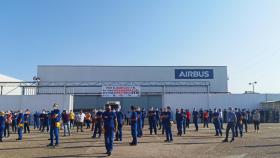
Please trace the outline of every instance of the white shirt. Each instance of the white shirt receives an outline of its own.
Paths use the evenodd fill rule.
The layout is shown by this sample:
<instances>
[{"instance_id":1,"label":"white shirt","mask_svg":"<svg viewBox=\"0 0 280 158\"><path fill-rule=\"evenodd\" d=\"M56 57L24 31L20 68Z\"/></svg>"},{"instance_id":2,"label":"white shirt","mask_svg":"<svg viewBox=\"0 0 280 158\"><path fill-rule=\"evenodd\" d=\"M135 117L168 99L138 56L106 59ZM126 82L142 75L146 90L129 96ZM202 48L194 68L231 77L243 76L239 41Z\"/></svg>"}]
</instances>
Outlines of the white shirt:
<instances>
[{"instance_id":1,"label":"white shirt","mask_svg":"<svg viewBox=\"0 0 280 158\"><path fill-rule=\"evenodd\" d=\"M223 118L223 112L221 112L223 111L219 112L219 117L220 119Z\"/></svg>"},{"instance_id":2,"label":"white shirt","mask_svg":"<svg viewBox=\"0 0 280 158\"><path fill-rule=\"evenodd\" d=\"M77 116L77 122L84 122L85 116L85 114L84 113L80 114L80 112Z\"/></svg>"}]
</instances>

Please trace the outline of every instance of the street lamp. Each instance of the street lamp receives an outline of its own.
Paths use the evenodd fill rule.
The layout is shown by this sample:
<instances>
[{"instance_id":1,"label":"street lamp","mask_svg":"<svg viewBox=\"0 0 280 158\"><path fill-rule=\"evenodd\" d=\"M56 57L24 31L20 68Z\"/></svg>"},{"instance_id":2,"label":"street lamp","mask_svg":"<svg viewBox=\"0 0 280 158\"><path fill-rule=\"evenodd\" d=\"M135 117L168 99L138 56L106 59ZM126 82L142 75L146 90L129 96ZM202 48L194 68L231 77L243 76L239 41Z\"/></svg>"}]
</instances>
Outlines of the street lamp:
<instances>
[{"instance_id":1,"label":"street lamp","mask_svg":"<svg viewBox=\"0 0 280 158\"><path fill-rule=\"evenodd\" d=\"M255 92L255 86L257 83L255 80L254 82L250 82L249 85L252 85L253 91L254 94Z\"/></svg>"},{"instance_id":2,"label":"street lamp","mask_svg":"<svg viewBox=\"0 0 280 158\"><path fill-rule=\"evenodd\" d=\"M39 82L40 80L40 78L35 76L33 77L33 81Z\"/></svg>"}]
</instances>

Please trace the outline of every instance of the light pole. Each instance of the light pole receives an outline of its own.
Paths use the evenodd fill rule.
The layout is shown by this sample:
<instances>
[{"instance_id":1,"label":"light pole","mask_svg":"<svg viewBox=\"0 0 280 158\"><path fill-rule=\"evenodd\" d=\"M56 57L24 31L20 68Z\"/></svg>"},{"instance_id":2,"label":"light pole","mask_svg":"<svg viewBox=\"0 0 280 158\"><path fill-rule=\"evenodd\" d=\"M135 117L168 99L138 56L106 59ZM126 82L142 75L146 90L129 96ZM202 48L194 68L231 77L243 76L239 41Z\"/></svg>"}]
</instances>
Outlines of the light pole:
<instances>
[{"instance_id":1,"label":"light pole","mask_svg":"<svg viewBox=\"0 0 280 158\"><path fill-rule=\"evenodd\" d=\"M254 82L250 82L249 85L252 85L253 91L254 94L255 92L255 86L257 83L255 80Z\"/></svg>"}]
</instances>

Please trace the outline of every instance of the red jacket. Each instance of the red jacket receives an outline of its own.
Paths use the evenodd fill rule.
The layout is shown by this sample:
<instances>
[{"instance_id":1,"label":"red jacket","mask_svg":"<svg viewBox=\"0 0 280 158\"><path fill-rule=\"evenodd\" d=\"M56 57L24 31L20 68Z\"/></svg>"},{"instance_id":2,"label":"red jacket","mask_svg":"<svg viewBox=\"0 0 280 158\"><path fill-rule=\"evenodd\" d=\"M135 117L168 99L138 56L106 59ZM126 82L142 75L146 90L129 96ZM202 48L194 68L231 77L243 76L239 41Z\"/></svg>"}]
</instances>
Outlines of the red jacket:
<instances>
[{"instance_id":1,"label":"red jacket","mask_svg":"<svg viewBox=\"0 0 280 158\"><path fill-rule=\"evenodd\" d=\"M208 112L204 112L204 118L208 118L209 116Z\"/></svg>"},{"instance_id":2,"label":"red jacket","mask_svg":"<svg viewBox=\"0 0 280 158\"><path fill-rule=\"evenodd\" d=\"M6 123L11 124L12 124L12 114L10 113L6 115Z\"/></svg>"},{"instance_id":3,"label":"red jacket","mask_svg":"<svg viewBox=\"0 0 280 158\"><path fill-rule=\"evenodd\" d=\"M189 112L186 113L186 117L189 121L191 117L191 113Z\"/></svg>"}]
</instances>

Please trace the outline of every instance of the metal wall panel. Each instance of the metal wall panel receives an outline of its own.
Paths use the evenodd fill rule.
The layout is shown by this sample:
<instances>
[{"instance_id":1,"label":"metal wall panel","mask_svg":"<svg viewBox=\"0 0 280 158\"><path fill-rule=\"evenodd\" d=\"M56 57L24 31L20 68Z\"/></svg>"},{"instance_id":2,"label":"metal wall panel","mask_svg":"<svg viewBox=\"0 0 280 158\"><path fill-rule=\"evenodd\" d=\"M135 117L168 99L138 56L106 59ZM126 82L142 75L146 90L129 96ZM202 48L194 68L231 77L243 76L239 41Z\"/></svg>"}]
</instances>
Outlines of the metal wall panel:
<instances>
[{"instance_id":1,"label":"metal wall panel","mask_svg":"<svg viewBox=\"0 0 280 158\"><path fill-rule=\"evenodd\" d=\"M59 109L64 110L62 109L68 110L68 111L73 109L73 97L70 95L18 95L10 96L12 95L8 95L4 96L0 96L0 109L5 111L10 110L14 110L12 111L19 110L31 109L31 112L40 111L40 113L43 109L48 110L52 110L53 106L54 102L55 103L59 104Z\"/></svg>"},{"instance_id":2,"label":"metal wall panel","mask_svg":"<svg viewBox=\"0 0 280 158\"><path fill-rule=\"evenodd\" d=\"M165 87L165 93L191 93L189 92L194 93L206 93L207 91L207 86L176 86L170 87L172 86L169 86Z\"/></svg>"},{"instance_id":3,"label":"metal wall panel","mask_svg":"<svg viewBox=\"0 0 280 158\"><path fill-rule=\"evenodd\" d=\"M200 108L206 109L211 108L211 109L218 108L226 109L229 107L237 108L244 109L242 108L251 109L258 108L262 102L268 101L267 100L267 98L274 98L274 100L280 100L280 94L166 94L164 97L164 103L168 105L171 105L173 109L179 107L192 109L195 108L199 109Z\"/></svg>"},{"instance_id":4,"label":"metal wall panel","mask_svg":"<svg viewBox=\"0 0 280 158\"><path fill-rule=\"evenodd\" d=\"M206 93L207 91L207 86L165 86L165 89L164 86L158 87L160 86L155 87L151 86L152 87L142 87L141 86L140 91L142 94L149 93L158 93L163 94L164 92L167 93ZM102 88L100 87L39 87L39 94L80 94L78 95L87 94L94 94L96 95L101 93ZM25 88L26 95L30 95L32 94L30 90L33 89L34 94L32 95L36 94L36 88Z\"/></svg>"},{"instance_id":5,"label":"metal wall panel","mask_svg":"<svg viewBox=\"0 0 280 158\"><path fill-rule=\"evenodd\" d=\"M180 81L190 82L203 81L210 83L210 92L228 92L227 82L228 78L227 73L227 67L223 66L161 66L38 66L38 76L42 82L76 82L105 81L125 81L129 82L138 81L156 82L167 81L171 81L175 82ZM175 69L213 69L214 73L214 79L175 79Z\"/></svg>"}]
</instances>

